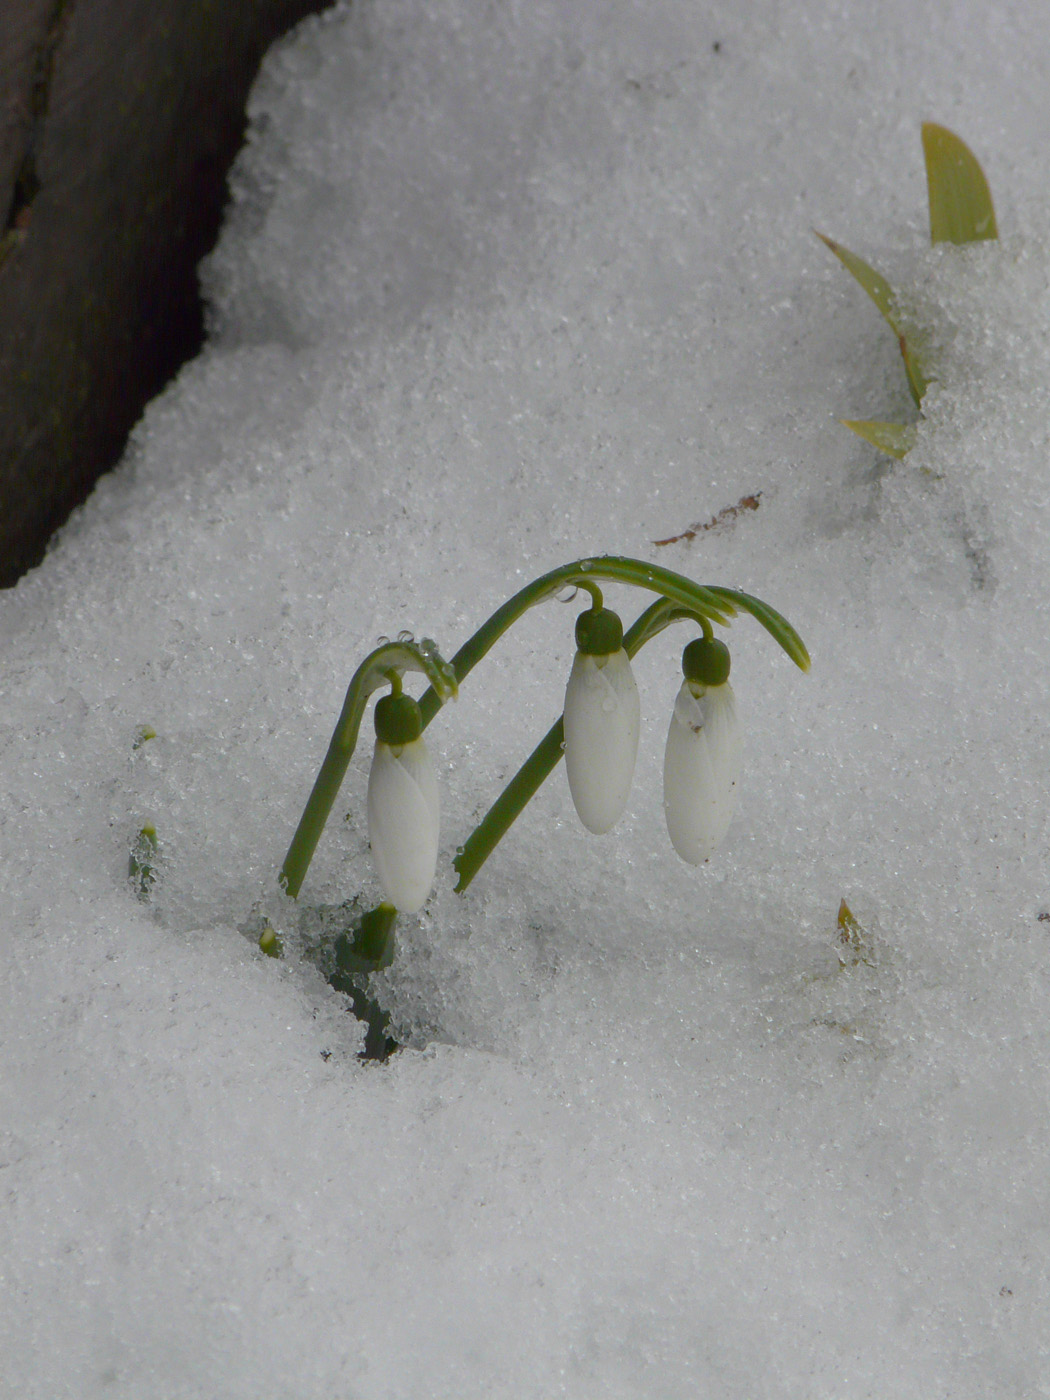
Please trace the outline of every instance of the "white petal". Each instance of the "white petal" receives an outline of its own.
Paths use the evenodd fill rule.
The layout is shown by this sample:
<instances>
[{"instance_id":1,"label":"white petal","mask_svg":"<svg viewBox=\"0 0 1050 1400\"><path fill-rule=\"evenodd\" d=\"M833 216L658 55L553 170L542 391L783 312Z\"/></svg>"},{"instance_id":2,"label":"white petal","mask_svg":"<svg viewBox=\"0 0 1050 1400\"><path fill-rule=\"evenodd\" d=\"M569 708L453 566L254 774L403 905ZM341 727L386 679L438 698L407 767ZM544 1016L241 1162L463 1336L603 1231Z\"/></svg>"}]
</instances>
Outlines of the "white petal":
<instances>
[{"instance_id":1,"label":"white petal","mask_svg":"<svg viewBox=\"0 0 1050 1400\"><path fill-rule=\"evenodd\" d=\"M664 803L669 836L678 855L694 865L707 860L725 836L734 812L743 745L736 714L734 693L729 683L704 689L698 698L688 682L684 682L677 696L667 739L664 768Z\"/></svg>"},{"instance_id":2,"label":"white petal","mask_svg":"<svg viewBox=\"0 0 1050 1400\"><path fill-rule=\"evenodd\" d=\"M577 652L566 691L564 711L565 758L568 783L578 815L586 828L597 835L609 831L623 813L630 792L640 733L640 704L636 685L626 652L622 649L604 658Z\"/></svg>"},{"instance_id":3,"label":"white petal","mask_svg":"<svg viewBox=\"0 0 1050 1400\"><path fill-rule=\"evenodd\" d=\"M420 910L430 891L435 874L439 837L439 794L434 764L421 737L403 746L390 746L377 740L369 778L367 802L368 827L373 857L386 897L397 909L407 914Z\"/></svg>"}]
</instances>

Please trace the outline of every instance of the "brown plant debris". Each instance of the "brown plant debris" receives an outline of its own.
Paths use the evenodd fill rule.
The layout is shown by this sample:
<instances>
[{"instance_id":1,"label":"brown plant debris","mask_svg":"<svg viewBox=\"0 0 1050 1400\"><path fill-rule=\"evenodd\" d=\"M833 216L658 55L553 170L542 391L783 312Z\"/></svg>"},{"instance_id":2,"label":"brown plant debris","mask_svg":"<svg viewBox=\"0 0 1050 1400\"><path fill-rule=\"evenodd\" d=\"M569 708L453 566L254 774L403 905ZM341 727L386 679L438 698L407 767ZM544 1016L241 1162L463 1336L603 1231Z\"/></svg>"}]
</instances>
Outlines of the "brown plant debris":
<instances>
[{"instance_id":1,"label":"brown plant debris","mask_svg":"<svg viewBox=\"0 0 1050 1400\"><path fill-rule=\"evenodd\" d=\"M707 521L696 522L679 534L652 542L659 547L693 539L700 533L730 526L738 516L747 511L754 511L758 509L762 492L742 496L735 505L725 507Z\"/></svg>"}]
</instances>

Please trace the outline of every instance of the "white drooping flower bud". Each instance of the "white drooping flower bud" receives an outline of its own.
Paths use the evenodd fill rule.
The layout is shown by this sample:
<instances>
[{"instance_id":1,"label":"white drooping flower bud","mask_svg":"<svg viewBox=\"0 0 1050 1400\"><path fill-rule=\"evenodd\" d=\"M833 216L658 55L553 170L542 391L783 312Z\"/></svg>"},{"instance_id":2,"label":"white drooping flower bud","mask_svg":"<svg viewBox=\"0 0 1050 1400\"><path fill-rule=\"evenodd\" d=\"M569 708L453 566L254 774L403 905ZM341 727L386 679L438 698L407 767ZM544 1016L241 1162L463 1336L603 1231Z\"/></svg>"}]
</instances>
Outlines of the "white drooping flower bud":
<instances>
[{"instance_id":1,"label":"white drooping flower bud","mask_svg":"<svg viewBox=\"0 0 1050 1400\"><path fill-rule=\"evenodd\" d=\"M707 860L726 835L735 809L743 746L732 687L727 681L719 685L708 686L685 679L678 693L668 733L664 765L664 796L667 827L674 849L684 861L697 865Z\"/></svg>"},{"instance_id":2,"label":"white drooping flower bud","mask_svg":"<svg viewBox=\"0 0 1050 1400\"><path fill-rule=\"evenodd\" d=\"M576 653L566 692L564 711L565 760L569 786L576 810L585 827L594 834L607 833L622 815L629 795L638 747L640 727L640 702L628 655L621 646L607 654Z\"/></svg>"},{"instance_id":3,"label":"white drooping flower bud","mask_svg":"<svg viewBox=\"0 0 1050 1400\"><path fill-rule=\"evenodd\" d=\"M422 907L431 889L436 868L440 826L439 792L434 764L421 736L417 705L404 696L388 696L376 706L377 739L368 783L367 804L368 828L373 857L386 898L402 913L415 913ZM404 738L405 742L387 742L383 735L391 740Z\"/></svg>"}]
</instances>

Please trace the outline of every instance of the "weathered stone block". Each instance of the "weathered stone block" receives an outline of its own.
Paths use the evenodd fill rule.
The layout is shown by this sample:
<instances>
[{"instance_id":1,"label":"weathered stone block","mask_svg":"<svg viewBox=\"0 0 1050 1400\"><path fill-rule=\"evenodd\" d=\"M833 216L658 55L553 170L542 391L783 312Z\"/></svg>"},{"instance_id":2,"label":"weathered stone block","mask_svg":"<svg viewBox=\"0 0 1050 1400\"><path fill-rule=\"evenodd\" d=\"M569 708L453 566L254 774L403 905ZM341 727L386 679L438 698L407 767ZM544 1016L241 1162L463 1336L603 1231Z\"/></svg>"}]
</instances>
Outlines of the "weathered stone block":
<instances>
[{"instance_id":1,"label":"weathered stone block","mask_svg":"<svg viewBox=\"0 0 1050 1400\"><path fill-rule=\"evenodd\" d=\"M117 457L144 404L198 345L202 326L194 268L217 234L225 192L225 173L243 137L246 94L266 47L304 15L326 8L330 0L0 0L0 585L8 585L40 558L49 535Z\"/></svg>"}]
</instances>

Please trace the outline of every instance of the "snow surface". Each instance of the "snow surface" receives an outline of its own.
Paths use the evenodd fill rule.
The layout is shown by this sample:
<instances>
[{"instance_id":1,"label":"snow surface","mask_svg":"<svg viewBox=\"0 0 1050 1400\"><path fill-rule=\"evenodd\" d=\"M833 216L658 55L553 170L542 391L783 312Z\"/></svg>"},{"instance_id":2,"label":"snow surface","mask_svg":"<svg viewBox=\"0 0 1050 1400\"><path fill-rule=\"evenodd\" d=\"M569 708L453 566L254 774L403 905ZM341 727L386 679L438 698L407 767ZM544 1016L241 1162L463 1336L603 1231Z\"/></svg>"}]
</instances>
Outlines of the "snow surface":
<instances>
[{"instance_id":1,"label":"snow surface","mask_svg":"<svg viewBox=\"0 0 1050 1400\"><path fill-rule=\"evenodd\" d=\"M207 349L147 411L121 469L103 481L41 566L1 599L0 1392L2 1396L400 1400L404 1397L992 1398L1050 1396L1050 926L1049 913L1050 243L1048 224L1050 30L1041 3L575 1L362 0L304 25L266 60L222 242L202 270L212 325ZM452 652L502 599L536 573L592 551L632 554L765 597L802 631L815 663L804 677L748 617L727 633L748 747L739 813L721 852L699 871L676 860L663 829L659 763L686 628L657 639L637 661L644 726L632 802L614 834L593 839L578 827L560 771L542 790L464 897L452 893L451 854L558 711L571 658L574 606L536 608L476 671L427 733L442 779L443 857L433 900L400 929L397 962L376 981L407 1048L383 1065L358 1061L361 1027L300 953L275 877L354 668L379 635L410 629ZM939 372L913 454L892 465L833 421L910 415L897 347L872 305L809 230L815 225L884 269L931 338ZM929 117L960 132L989 173L1003 240L967 249L928 248L919 123ZM378 894L364 829L365 743L302 891L305 905ZM128 887L128 847L147 820L161 841L160 877L147 904ZM239 929L261 903L286 932L288 957L267 960ZM673 546L653 544L760 492L759 505ZM834 921L845 896L865 933L843 950ZM631 618L646 601L610 587L607 600Z\"/></svg>"}]
</instances>

